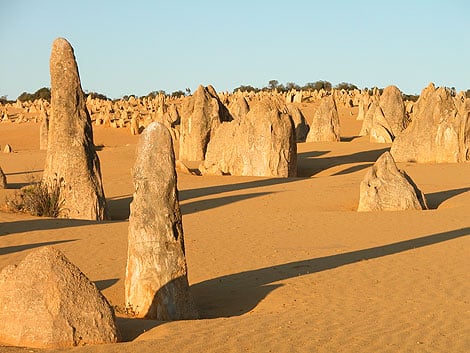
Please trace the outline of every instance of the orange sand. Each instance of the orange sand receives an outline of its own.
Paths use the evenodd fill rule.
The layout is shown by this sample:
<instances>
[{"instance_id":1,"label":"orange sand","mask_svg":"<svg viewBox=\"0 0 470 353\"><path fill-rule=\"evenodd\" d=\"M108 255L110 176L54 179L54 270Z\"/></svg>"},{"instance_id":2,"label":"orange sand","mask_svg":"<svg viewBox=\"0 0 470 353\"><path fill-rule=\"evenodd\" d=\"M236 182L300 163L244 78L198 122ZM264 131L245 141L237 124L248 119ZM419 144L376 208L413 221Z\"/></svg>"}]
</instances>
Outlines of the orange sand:
<instances>
[{"instance_id":1,"label":"orange sand","mask_svg":"<svg viewBox=\"0 0 470 353\"><path fill-rule=\"evenodd\" d=\"M369 143L367 137L356 137L362 124L354 119L358 108L340 108L343 141L338 143L298 143L299 177L290 179L247 177L178 175L190 283L202 320L163 322L123 318L127 228L127 219L133 190L130 173L137 139L126 129L94 128L95 142L99 149L104 185L113 220L101 223L85 221L48 219L0 212L0 268L19 261L32 249L46 245L53 245L64 252L103 292L112 305L116 306L119 326L125 342L114 345L80 347L65 351L74 352L257 352L470 352L470 263L469 250L470 218L470 164L399 164L426 194L431 210L423 211L358 213L359 184L367 169L389 145ZM1 123L0 128L0 144L10 143L16 152L11 154L0 153L0 164L6 174L12 189L0 190L0 201L30 180L31 176L40 177L46 152L39 150L39 123ZM38 352L43 350L0 347L0 352ZM309 103L301 106L309 120L313 110Z\"/></svg>"}]
</instances>

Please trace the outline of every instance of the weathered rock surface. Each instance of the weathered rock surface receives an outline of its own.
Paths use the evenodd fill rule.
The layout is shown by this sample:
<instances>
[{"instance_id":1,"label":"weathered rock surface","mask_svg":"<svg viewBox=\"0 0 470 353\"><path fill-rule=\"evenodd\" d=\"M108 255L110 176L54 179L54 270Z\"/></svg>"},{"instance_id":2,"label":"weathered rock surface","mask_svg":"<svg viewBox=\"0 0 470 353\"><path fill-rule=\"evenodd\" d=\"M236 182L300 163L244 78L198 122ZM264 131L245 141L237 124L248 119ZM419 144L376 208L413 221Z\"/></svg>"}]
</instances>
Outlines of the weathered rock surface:
<instances>
[{"instance_id":1,"label":"weathered rock surface","mask_svg":"<svg viewBox=\"0 0 470 353\"><path fill-rule=\"evenodd\" d=\"M50 247L46 247L33 251L16 266L11 265L4 268L0 274L0 344L38 348L62 348L76 346L117 342L118 334L115 324L114 312L107 301L92 282L58 250Z\"/></svg>"},{"instance_id":2,"label":"weathered rock surface","mask_svg":"<svg viewBox=\"0 0 470 353\"><path fill-rule=\"evenodd\" d=\"M1 167L0 168L0 189L4 189L7 188L7 182L6 177Z\"/></svg>"},{"instance_id":3,"label":"weathered rock surface","mask_svg":"<svg viewBox=\"0 0 470 353\"><path fill-rule=\"evenodd\" d=\"M212 133L223 121L230 119L227 109L220 101L213 87L212 86L204 87L200 85L192 97L187 97L181 115L180 134L179 159L183 161L199 161L204 159L205 152Z\"/></svg>"},{"instance_id":4,"label":"weathered rock surface","mask_svg":"<svg viewBox=\"0 0 470 353\"><path fill-rule=\"evenodd\" d=\"M388 151L380 156L372 167L366 174L360 185L360 197L358 211L388 211L411 210L418 210L427 209L426 201L423 193L418 189L416 185L406 173L398 169L392 156Z\"/></svg>"},{"instance_id":5,"label":"weathered rock surface","mask_svg":"<svg viewBox=\"0 0 470 353\"><path fill-rule=\"evenodd\" d=\"M365 118L361 132L361 135L365 135L370 134L370 142L390 143L406 128L409 123L404 104L401 92L396 86L387 86L383 91L378 103L372 104L370 109Z\"/></svg>"},{"instance_id":6,"label":"weathered rock surface","mask_svg":"<svg viewBox=\"0 0 470 353\"><path fill-rule=\"evenodd\" d=\"M94 147L91 120L87 109L84 95L82 90L77 66L73 50L70 44L64 38L59 38L54 41L50 59L51 89L51 106L52 112L49 122L49 140L43 177L43 181L49 185L58 183L62 184L61 196L63 200L63 206L59 217L94 220L102 220L107 218L106 202L101 179L100 163Z\"/></svg>"},{"instance_id":7,"label":"weathered rock surface","mask_svg":"<svg viewBox=\"0 0 470 353\"><path fill-rule=\"evenodd\" d=\"M226 174L246 176L259 176L292 177L297 175L297 157L294 128L291 118L286 114L281 114L275 105L270 102L261 102L253 106L245 118L222 124L217 129L208 146L205 160L201 170L203 174Z\"/></svg>"},{"instance_id":8,"label":"weathered rock surface","mask_svg":"<svg viewBox=\"0 0 470 353\"><path fill-rule=\"evenodd\" d=\"M392 143L394 134L391 132L391 128L383 113L382 109L378 105L375 109L375 112L372 119L372 123L369 130L370 138L370 142L385 143Z\"/></svg>"},{"instance_id":9,"label":"weathered rock surface","mask_svg":"<svg viewBox=\"0 0 470 353\"><path fill-rule=\"evenodd\" d=\"M397 136L407 127L409 122L407 117L404 103L402 95L399 89L395 86L391 85L386 87L381 94L379 102L379 106L383 113L384 117L388 124L393 139Z\"/></svg>"},{"instance_id":10,"label":"weathered rock surface","mask_svg":"<svg viewBox=\"0 0 470 353\"><path fill-rule=\"evenodd\" d=\"M49 121L49 117L44 113L42 119L43 117L40 127L40 150L47 150L48 142Z\"/></svg>"},{"instance_id":11,"label":"weathered rock surface","mask_svg":"<svg viewBox=\"0 0 470 353\"><path fill-rule=\"evenodd\" d=\"M377 109L379 106L378 100L376 97L372 96L370 99L370 103L368 108L365 114L359 135L361 136L365 136L369 135L373 124L373 118Z\"/></svg>"},{"instance_id":12,"label":"weathered rock surface","mask_svg":"<svg viewBox=\"0 0 470 353\"><path fill-rule=\"evenodd\" d=\"M133 114L131 118L130 125L130 129L131 135L138 135L139 133L139 128L138 121L137 122L138 117L137 114Z\"/></svg>"},{"instance_id":13,"label":"weathered rock surface","mask_svg":"<svg viewBox=\"0 0 470 353\"><path fill-rule=\"evenodd\" d=\"M128 254L125 284L125 299L128 310L134 313L136 317L161 320L176 320L197 318L197 312L189 288L185 255L182 219L179 205L174 155L171 136L167 128L160 123L154 122L147 127L142 134L137 147L137 157L133 172L135 192L130 210L128 241Z\"/></svg>"},{"instance_id":14,"label":"weathered rock surface","mask_svg":"<svg viewBox=\"0 0 470 353\"><path fill-rule=\"evenodd\" d=\"M400 162L437 163L449 163L462 162L470 160L470 119L469 110L457 107L454 99L450 90L443 87L436 88L432 83L422 91L422 93L413 108L414 112L412 122L394 141L391 148L391 152L395 160Z\"/></svg>"},{"instance_id":15,"label":"weathered rock surface","mask_svg":"<svg viewBox=\"0 0 470 353\"><path fill-rule=\"evenodd\" d=\"M291 103L288 107L289 115L290 115L294 125L296 140L297 142L301 142L305 141L309 131L309 127L306 120L301 111L296 105L292 104Z\"/></svg>"},{"instance_id":16,"label":"weathered rock surface","mask_svg":"<svg viewBox=\"0 0 470 353\"><path fill-rule=\"evenodd\" d=\"M241 119L245 117L249 111L249 107L248 102L247 102L245 97L241 96L236 96L228 105L228 109L231 115L234 119Z\"/></svg>"},{"instance_id":17,"label":"weathered rock surface","mask_svg":"<svg viewBox=\"0 0 470 353\"><path fill-rule=\"evenodd\" d=\"M338 112L333 96L329 95L321 99L320 105L314 114L306 140L307 142L322 141L340 141L340 126Z\"/></svg>"},{"instance_id":18,"label":"weathered rock surface","mask_svg":"<svg viewBox=\"0 0 470 353\"><path fill-rule=\"evenodd\" d=\"M367 112L370 102L370 96L368 91L363 91L361 95L359 96L358 107L358 113L357 120L364 120L366 112Z\"/></svg>"}]
</instances>

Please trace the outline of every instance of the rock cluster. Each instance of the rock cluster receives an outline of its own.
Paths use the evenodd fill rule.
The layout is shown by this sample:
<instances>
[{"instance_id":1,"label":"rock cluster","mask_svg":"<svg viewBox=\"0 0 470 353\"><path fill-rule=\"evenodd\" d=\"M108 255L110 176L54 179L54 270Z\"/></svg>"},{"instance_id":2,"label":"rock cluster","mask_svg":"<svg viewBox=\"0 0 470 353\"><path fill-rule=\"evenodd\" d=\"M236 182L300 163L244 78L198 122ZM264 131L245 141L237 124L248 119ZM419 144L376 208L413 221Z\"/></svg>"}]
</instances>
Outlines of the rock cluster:
<instances>
[{"instance_id":1,"label":"rock cluster","mask_svg":"<svg viewBox=\"0 0 470 353\"><path fill-rule=\"evenodd\" d=\"M391 152L396 161L405 162L432 163L451 163L462 162L470 160L470 104L464 99L460 101L454 96L451 90L443 87L437 88L431 82L422 92L413 109L412 122L394 141L391 148Z\"/></svg>"}]
</instances>

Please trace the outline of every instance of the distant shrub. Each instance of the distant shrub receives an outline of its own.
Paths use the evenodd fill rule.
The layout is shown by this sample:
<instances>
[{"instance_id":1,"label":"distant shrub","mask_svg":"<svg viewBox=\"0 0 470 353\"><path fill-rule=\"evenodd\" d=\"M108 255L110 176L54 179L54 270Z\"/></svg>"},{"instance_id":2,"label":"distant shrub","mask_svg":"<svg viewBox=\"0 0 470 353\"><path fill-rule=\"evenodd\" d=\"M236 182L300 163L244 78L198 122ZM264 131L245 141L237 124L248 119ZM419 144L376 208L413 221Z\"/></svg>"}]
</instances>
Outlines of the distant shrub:
<instances>
[{"instance_id":1,"label":"distant shrub","mask_svg":"<svg viewBox=\"0 0 470 353\"><path fill-rule=\"evenodd\" d=\"M270 80L268 83L268 87L266 87L270 90L273 90L278 88L279 84L278 80Z\"/></svg>"},{"instance_id":2,"label":"distant shrub","mask_svg":"<svg viewBox=\"0 0 470 353\"><path fill-rule=\"evenodd\" d=\"M179 97L177 98L185 96L185 92L181 91L183 90L177 90L179 91L175 91L171 93L171 96L174 97Z\"/></svg>"},{"instance_id":3,"label":"distant shrub","mask_svg":"<svg viewBox=\"0 0 470 353\"><path fill-rule=\"evenodd\" d=\"M304 90L316 90L318 91L322 89L329 91L332 89L332 84L328 81L323 80L319 80L319 81L307 83L301 88Z\"/></svg>"},{"instance_id":4,"label":"distant shrub","mask_svg":"<svg viewBox=\"0 0 470 353\"><path fill-rule=\"evenodd\" d=\"M132 96L135 100L136 96L137 95L132 94L130 95L124 95L122 98L122 100L128 101Z\"/></svg>"},{"instance_id":5,"label":"distant shrub","mask_svg":"<svg viewBox=\"0 0 470 353\"><path fill-rule=\"evenodd\" d=\"M335 89L341 90L343 89L347 91L353 90L358 88L357 86L351 83L343 82L341 82L335 86Z\"/></svg>"},{"instance_id":6,"label":"distant shrub","mask_svg":"<svg viewBox=\"0 0 470 353\"><path fill-rule=\"evenodd\" d=\"M420 95L413 95L407 94L403 94L403 99L406 100L416 102L418 100L419 96Z\"/></svg>"},{"instance_id":7,"label":"distant shrub","mask_svg":"<svg viewBox=\"0 0 470 353\"><path fill-rule=\"evenodd\" d=\"M6 104L10 102L7 98L7 96L6 95L2 95L1 97L0 95L0 104Z\"/></svg>"},{"instance_id":8,"label":"distant shrub","mask_svg":"<svg viewBox=\"0 0 470 353\"><path fill-rule=\"evenodd\" d=\"M299 85L294 82L287 82L286 84L286 88L288 91L293 90L299 90L302 88Z\"/></svg>"},{"instance_id":9,"label":"distant shrub","mask_svg":"<svg viewBox=\"0 0 470 353\"><path fill-rule=\"evenodd\" d=\"M31 101L33 100L32 98L32 94L30 93L24 92L22 93L18 96L17 100L23 102L27 101Z\"/></svg>"},{"instance_id":10,"label":"distant shrub","mask_svg":"<svg viewBox=\"0 0 470 353\"><path fill-rule=\"evenodd\" d=\"M107 100L105 101L112 100L109 98L105 95L100 93L94 92L86 92L85 95L85 97L91 96L91 98L96 99Z\"/></svg>"},{"instance_id":11,"label":"distant shrub","mask_svg":"<svg viewBox=\"0 0 470 353\"><path fill-rule=\"evenodd\" d=\"M156 91L152 91L147 94L147 95L139 97L142 99L145 98L154 98L161 94L162 95L166 95L166 92L163 90L160 90Z\"/></svg>"},{"instance_id":12,"label":"distant shrub","mask_svg":"<svg viewBox=\"0 0 470 353\"><path fill-rule=\"evenodd\" d=\"M33 101L37 99L42 99L46 100L50 102L51 98L51 93L50 88L44 87L39 89L34 93L30 93L24 92L20 94L17 99L18 100L22 102L29 101Z\"/></svg>"},{"instance_id":13,"label":"distant shrub","mask_svg":"<svg viewBox=\"0 0 470 353\"><path fill-rule=\"evenodd\" d=\"M258 92L261 90L258 88L256 88L252 86L248 85L242 85L238 87L237 87L233 90L234 94L236 91L247 92Z\"/></svg>"},{"instance_id":14,"label":"distant shrub","mask_svg":"<svg viewBox=\"0 0 470 353\"><path fill-rule=\"evenodd\" d=\"M38 90L33 94L33 98L36 99L42 99L46 100L50 102L51 98L51 92L50 88L44 87Z\"/></svg>"}]
</instances>

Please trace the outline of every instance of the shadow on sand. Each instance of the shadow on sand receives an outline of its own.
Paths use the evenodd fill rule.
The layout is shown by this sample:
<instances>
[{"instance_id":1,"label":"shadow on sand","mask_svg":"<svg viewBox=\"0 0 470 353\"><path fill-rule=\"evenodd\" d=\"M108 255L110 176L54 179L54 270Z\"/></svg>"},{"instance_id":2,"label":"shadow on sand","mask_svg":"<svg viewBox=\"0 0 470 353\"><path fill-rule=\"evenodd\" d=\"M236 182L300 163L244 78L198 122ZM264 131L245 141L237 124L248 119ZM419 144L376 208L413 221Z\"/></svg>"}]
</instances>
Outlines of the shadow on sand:
<instances>
[{"instance_id":1,"label":"shadow on sand","mask_svg":"<svg viewBox=\"0 0 470 353\"><path fill-rule=\"evenodd\" d=\"M304 153L299 153L298 158L298 177L311 177L327 169L345 164L360 163L370 163L367 165L355 166L344 170L333 175L348 174L369 166L377 160L384 152L389 151L390 147L359 152L348 155L337 156L333 157L323 157L319 158L310 152Z\"/></svg>"},{"instance_id":2,"label":"shadow on sand","mask_svg":"<svg viewBox=\"0 0 470 353\"><path fill-rule=\"evenodd\" d=\"M132 200L132 195L128 194L126 195L120 196L107 199L107 205L109 213L111 220L126 220L129 218L130 210L130 204Z\"/></svg>"},{"instance_id":3,"label":"shadow on sand","mask_svg":"<svg viewBox=\"0 0 470 353\"><path fill-rule=\"evenodd\" d=\"M449 199L453 197L464 193L470 191L470 187L464 187L466 188L461 188L431 193L429 193L425 195L426 199L429 209L436 209L444 202Z\"/></svg>"},{"instance_id":4,"label":"shadow on sand","mask_svg":"<svg viewBox=\"0 0 470 353\"><path fill-rule=\"evenodd\" d=\"M58 229L65 228L74 227L97 224L98 223L102 223L104 222L81 220L64 219L52 218L45 218L41 219L37 219L21 220L8 222L4 222L0 223L0 236L18 233L35 231L42 230Z\"/></svg>"},{"instance_id":5,"label":"shadow on sand","mask_svg":"<svg viewBox=\"0 0 470 353\"><path fill-rule=\"evenodd\" d=\"M5 173L6 176L10 176L17 175L28 174L41 173L44 171L42 170L29 170L31 171L15 172L9 173Z\"/></svg>"},{"instance_id":6,"label":"shadow on sand","mask_svg":"<svg viewBox=\"0 0 470 353\"><path fill-rule=\"evenodd\" d=\"M340 141L343 142L350 142L358 138L360 138L363 136L357 135L353 136L348 136L340 137Z\"/></svg>"},{"instance_id":7,"label":"shadow on sand","mask_svg":"<svg viewBox=\"0 0 470 353\"><path fill-rule=\"evenodd\" d=\"M96 286L100 291L112 286L112 285L116 284L119 280L119 278L114 278L112 279L102 280L94 281L94 283Z\"/></svg>"},{"instance_id":8,"label":"shadow on sand","mask_svg":"<svg viewBox=\"0 0 470 353\"><path fill-rule=\"evenodd\" d=\"M350 167L332 174L334 176L339 175L343 175L356 172L370 167L374 164L372 163L368 163L364 164L358 165Z\"/></svg>"},{"instance_id":9,"label":"shadow on sand","mask_svg":"<svg viewBox=\"0 0 470 353\"><path fill-rule=\"evenodd\" d=\"M232 195L223 197L213 198L205 200L200 200L187 203L180 206L182 214L185 215L219 207L236 202L253 198L265 195L272 194L272 192L260 192L256 193L249 193L241 195Z\"/></svg>"},{"instance_id":10,"label":"shadow on sand","mask_svg":"<svg viewBox=\"0 0 470 353\"><path fill-rule=\"evenodd\" d=\"M7 189L18 190L29 185L31 185L31 183L27 183L25 182L23 183L8 183L7 185Z\"/></svg>"},{"instance_id":11,"label":"shadow on sand","mask_svg":"<svg viewBox=\"0 0 470 353\"><path fill-rule=\"evenodd\" d=\"M212 186L201 188L185 190L180 190L179 195L180 205L182 214L185 215L197 212L219 207L232 203L265 195L273 192L256 192L239 195L231 195L184 203L182 202L194 198L205 196L215 195L221 193L273 185L298 181L298 178L271 178L247 182L233 184ZM112 198L107 200L110 215L112 220L125 220L129 218L130 212L130 206L132 199L132 195L124 195L124 196Z\"/></svg>"},{"instance_id":12,"label":"shadow on sand","mask_svg":"<svg viewBox=\"0 0 470 353\"><path fill-rule=\"evenodd\" d=\"M409 250L423 247L470 235L470 227L454 230L376 247L318 258L288 263L239 273L216 278L192 285L191 290L203 318L212 318L238 316L248 312L257 306L259 302L275 289L283 285L275 282L336 268L358 262L395 254Z\"/></svg>"},{"instance_id":13,"label":"shadow on sand","mask_svg":"<svg viewBox=\"0 0 470 353\"><path fill-rule=\"evenodd\" d=\"M313 176L318 173L334 166L339 166L343 164L360 163L367 163L361 165L350 167L342 171L336 173L333 175L341 175L355 172L361 170L370 166L380 155L389 150L389 148L376 149L378 150L365 151L347 155L332 157L321 157L331 151L311 151L298 154L298 177L294 178L268 178L238 183L211 186L199 188L183 190L179 190L179 197L180 201L184 201L194 198L213 195L222 193L263 187L294 182ZM193 204L187 203L181 206L183 214L187 214L222 206L234 202L267 194L266 192L259 192L242 195L230 196L207 200L197 201ZM132 200L132 195L125 195L109 199L107 201L112 220L123 220L128 219L130 212L130 204Z\"/></svg>"},{"instance_id":14,"label":"shadow on sand","mask_svg":"<svg viewBox=\"0 0 470 353\"><path fill-rule=\"evenodd\" d=\"M132 318L122 317L116 317L116 324L120 332L121 337L120 342L128 342L132 341L142 334L160 325L166 323L162 321Z\"/></svg>"},{"instance_id":15,"label":"shadow on sand","mask_svg":"<svg viewBox=\"0 0 470 353\"><path fill-rule=\"evenodd\" d=\"M238 191L248 189L264 187L281 184L295 182L301 180L298 178L265 178L257 180L223 185L210 186L199 188L184 190L179 190L179 197L180 201L190 200L189 199L218 194L228 192ZM230 176L225 177L230 179Z\"/></svg>"},{"instance_id":16,"label":"shadow on sand","mask_svg":"<svg viewBox=\"0 0 470 353\"><path fill-rule=\"evenodd\" d=\"M31 249L39 247L55 245L56 244L71 242L78 240L76 239L69 239L71 240L54 241L37 243L20 245L15 246L1 247L0 250L0 255L5 255L13 253Z\"/></svg>"}]
</instances>

